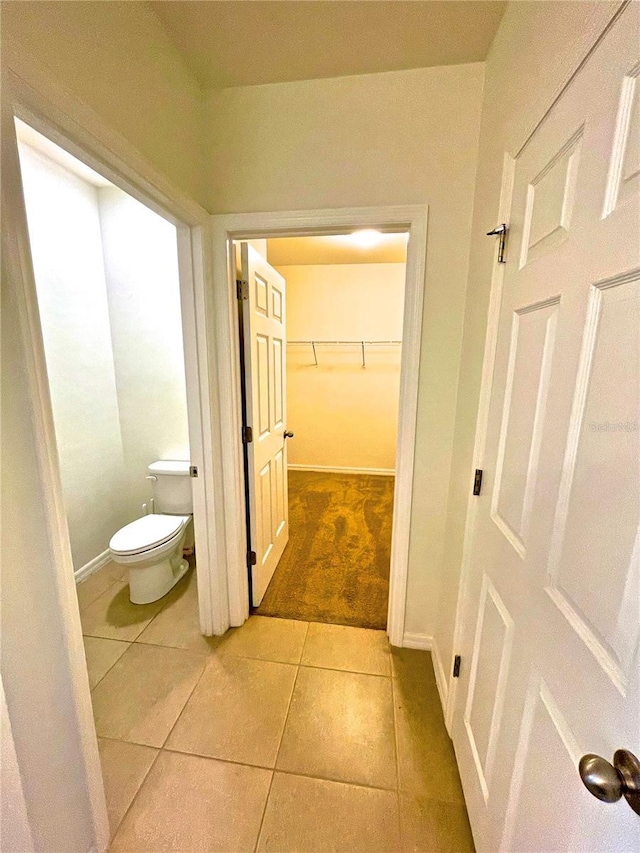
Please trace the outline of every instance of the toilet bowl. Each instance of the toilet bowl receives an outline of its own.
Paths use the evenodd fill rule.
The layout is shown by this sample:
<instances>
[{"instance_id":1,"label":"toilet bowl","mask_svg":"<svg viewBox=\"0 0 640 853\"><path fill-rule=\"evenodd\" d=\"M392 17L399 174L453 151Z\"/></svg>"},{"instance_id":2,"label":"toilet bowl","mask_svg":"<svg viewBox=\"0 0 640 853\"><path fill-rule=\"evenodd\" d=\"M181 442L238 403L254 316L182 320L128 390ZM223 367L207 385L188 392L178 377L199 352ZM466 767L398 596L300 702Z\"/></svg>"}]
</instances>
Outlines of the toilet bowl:
<instances>
[{"instance_id":1,"label":"toilet bowl","mask_svg":"<svg viewBox=\"0 0 640 853\"><path fill-rule=\"evenodd\" d=\"M189 568L188 562L183 558L184 543L192 516L180 516L157 514L151 514L140 518L125 526L112 537L109 544L111 559L116 563L126 565L129 571L130 601L137 604L146 604L157 600L165 595L183 576Z\"/></svg>"},{"instance_id":2,"label":"toilet bowl","mask_svg":"<svg viewBox=\"0 0 640 853\"><path fill-rule=\"evenodd\" d=\"M190 463L186 461L158 461L148 466L149 478L153 483L155 513L141 517L123 527L112 536L109 545L111 559L118 564L126 565L129 570L130 601L135 604L146 604L157 600L166 595L187 571L190 565L183 557L183 550L193 551L192 499L190 473Z\"/></svg>"}]
</instances>

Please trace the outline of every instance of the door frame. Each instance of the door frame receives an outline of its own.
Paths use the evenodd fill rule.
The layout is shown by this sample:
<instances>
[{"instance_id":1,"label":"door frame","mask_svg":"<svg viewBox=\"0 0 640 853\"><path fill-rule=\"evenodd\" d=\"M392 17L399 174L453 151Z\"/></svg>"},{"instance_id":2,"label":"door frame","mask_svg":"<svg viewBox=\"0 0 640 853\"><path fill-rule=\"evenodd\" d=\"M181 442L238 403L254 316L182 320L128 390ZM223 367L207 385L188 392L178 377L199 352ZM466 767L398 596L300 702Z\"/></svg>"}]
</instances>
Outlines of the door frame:
<instances>
[{"instance_id":1,"label":"door frame","mask_svg":"<svg viewBox=\"0 0 640 853\"><path fill-rule=\"evenodd\" d=\"M90 694L57 451L53 417L34 275L32 265L16 137L13 117L17 116L176 226L191 460L198 468L198 477L193 480L194 512L198 557L197 574L200 625L203 635L223 634L229 626L225 575L218 566L225 559L222 490L216 474L217 411L218 401L211 301L211 251L208 213L163 177L126 139L112 129L91 109L53 81L44 69L9 43L3 47L2 94L4 232L11 248L10 257L28 378L26 393L36 439L40 483L44 494L48 537L52 553L51 569L59 605L75 717L77 722L96 850L107 849L110 834Z\"/></svg>"},{"instance_id":2,"label":"door frame","mask_svg":"<svg viewBox=\"0 0 640 853\"><path fill-rule=\"evenodd\" d=\"M213 276L220 414L222 442L221 459L225 490L225 526L227 578L230 625L242 625L249 615L243 458L241 436L241 407L235 259L231 241L265 238L346 234L358 229L370 228L386 231L406 231L410 235L407 252L395 484L387 632L392 645L403 646L413 485L420 361L427 248L428 206L399 206L347 208L217 215L212 218L213 244Z\"/></svg>"}]
</instances>

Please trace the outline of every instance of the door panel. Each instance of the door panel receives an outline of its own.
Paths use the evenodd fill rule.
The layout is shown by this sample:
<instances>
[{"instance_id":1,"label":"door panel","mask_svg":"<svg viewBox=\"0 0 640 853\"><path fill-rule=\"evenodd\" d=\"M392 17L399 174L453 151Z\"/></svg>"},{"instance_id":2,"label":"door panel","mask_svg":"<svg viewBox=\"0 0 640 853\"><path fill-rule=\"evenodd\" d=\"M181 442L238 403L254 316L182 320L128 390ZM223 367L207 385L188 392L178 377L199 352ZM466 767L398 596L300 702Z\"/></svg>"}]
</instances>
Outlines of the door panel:
<instances>
[{"instance_id":1,"label":"door panel","mask_svg":"<svg viewBox=\"0 0 640 853\"><path fill-rule=\"evenodd\" d=\"M486 800L494 767L496 746L506 698L507 679L513 643L514 623L508 611L489 577L484 575L472 656L472 667L465 711L465 724L483 796Z\"/></svg>"},{"instance_id":2,"label":"door panel","mask_svg":"<svg viewBox=\"0 0 640 853\"><path fill-rule=\"evenodd\" d=\"M286 301L285 280L252 248L243 242L241 246L242 279L248 283L242 305L242 315L245 364L247 425L252 427L253 439L247 446L247 472L250 518L250 547L256 556L256 563L252 567L252 604L258 607L288 540L288 502L286 444L284 437L286 417Z\"/></svg>"},{"instance_id":3,"label":"door panel","mask_svg":"<svg viewBox=\"0 0 640 853\"><path fill-rule=\"evenodd\" d=\"M520 556L524 556L538 462L538 458L554 344L558 299L553 300L515 310L513 318L506 391L504 401L492 515L494 520Z\"/></svg>"},{"instance_id":4,"label":"door panel","mask_svg":"<svg viewBox=\"0 0 640 853\"><path fill-rule=\"evenodd\" d=\"M478 851L640 850L640 821L624 801L607 805L593 798L582 785L576 766L581 755L592 751L611 760L616 749L626 748L640 756L640 531L640 182L636 179L638 106L640 6L630 3L516 158L507 253L483 467L485 476L476 519L462 653L463 664L453 735Z\"/></svg>"}]
</instances>

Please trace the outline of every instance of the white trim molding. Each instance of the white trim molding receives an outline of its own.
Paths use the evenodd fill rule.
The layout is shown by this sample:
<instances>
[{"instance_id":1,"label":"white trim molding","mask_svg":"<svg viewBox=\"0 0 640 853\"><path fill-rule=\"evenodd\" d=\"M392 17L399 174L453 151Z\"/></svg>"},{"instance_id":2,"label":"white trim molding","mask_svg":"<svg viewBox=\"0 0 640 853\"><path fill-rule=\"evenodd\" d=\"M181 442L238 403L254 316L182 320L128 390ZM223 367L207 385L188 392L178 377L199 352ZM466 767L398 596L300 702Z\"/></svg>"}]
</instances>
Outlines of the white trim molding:
<instances>
[{"instance_id":1,"label":"white trim molding","mask_svg":"<svg viewBox=\"0 0 640 853\"><path fill-rule=\"evenodd\" d=\"M289 463L287 467L291 470L326 473L360 474L378 476L395 476L395 469L371 468L364 468L337 466L315 465L306 465L293 463Z\"/></svg>"},{"instance_id":2,"label":"white trim molding","mask_svg":"<svg viewBox=\"0 0 640 853\"><path fill-rule=\"evenodd\" d=\"M438 645L434 640L431 650L433 667L437 686L444 716L446 714L447 705L448 699L448 681L444 671L443 664ZM450 728L446 727L450 736L451 734Z\"/></svg>"},{"instance_id":3,"label":"white trim molding","mask_svg":"<svg viewBox=\"0 0 640 853\"><path fill-rule=\"evenodd\" d=\"M97 571L109 562L110 558L110 552L108 548L74 572L75 582L78 584L89 576Z\"/></svg>"},{"instance_id":4,"label":"white trim molding","mask_svg":"<svg viewBox=\"0 0 640 853\"><path fill-rule=\"evenodd\" d=\"M213 311L216 322L216 355L219 396L218 431L221 437L219 465L224 486L224 516L230 625L242 625L249 613L246 550L245 507L241 434L241 408L237 306L235 279L235 261L230 250L232 241L279 236L301 236L348 233L360 228L373 228L389 232L409 232L406 266L406 279L396 458L388 620L387 632L391 643L397 646L403 645L409 549L422 325L426 262L428 209L425 205L401 206L217 215L211 218L213 239Z\"/></svg>"},{"instance_id":5,"label":"white trim molding","mask_svg":"<svg viewBox=\"0 0 640 853\"><path fill-rule=\"evenodd\" d=\"M431 651L433 646L433 636L416 632L405 632L403 636L402 647L419 650Z\"/></svg>"},{"instance_id":6,"label":"white trim molding","mask_svg":"<svg viewBox=\"0 0 640 853\"><path fill-rule=\"evenodd\" d=\"M482 374L471 470L482 469L488 426L489 409L498 336L498 326L504 276L504 264L499 263L496 256L493 263L491 288L484 348ZM478 501L470 492L467 503L459 584L452 647L454 656L464 645L465 621L464 613L467 604ZM498 215L498 221L510 222L512 194L515 176L515 159L505 152L503 156L503 164ZM451 731L456 707L458 680L451 678L447 695L448 700L445 713L446 728Z\"/></svg>"}]
</instances>

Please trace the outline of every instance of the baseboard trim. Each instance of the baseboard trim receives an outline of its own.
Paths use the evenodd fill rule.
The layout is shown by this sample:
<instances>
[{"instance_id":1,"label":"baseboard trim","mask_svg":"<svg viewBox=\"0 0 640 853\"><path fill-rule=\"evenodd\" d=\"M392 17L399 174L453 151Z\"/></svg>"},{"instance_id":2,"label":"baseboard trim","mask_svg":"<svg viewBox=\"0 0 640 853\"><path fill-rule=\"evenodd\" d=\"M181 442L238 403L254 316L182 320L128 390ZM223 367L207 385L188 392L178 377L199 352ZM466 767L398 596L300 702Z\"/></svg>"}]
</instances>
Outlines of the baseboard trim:
<instances>
[{"instance_id":1,"label":"baseboard trim","mask_svg":"<svg viewBox=\"0 0 640 853\"><path fill-rule=\"evenodd\" d=\"M389 476L395 476L395 469L371 468L344 467L336 466L311 465L289 464L287 469L294 470L324 473L338 473L359 474Z\"/></svg>"},{"instance_id":2,"label":"baseboard trim","mask_svg":"<svg viewBox=\"0 0 640 853\"><path fill-rule=\"evenodd\" d=\"M438 647L431 635L415 632L405 632L403 638L403 647L407 648L430 651L431 653L437 688L444 713L447 706L448 690L448 685Z\"/></svg>"},{"instance_id":3,"label":"baseboard trim","mask_svg":"<svg viewBox=\"0 0 640 853\"><path fill-rule=\"evenodd\" d=\"M403 647L421 650L431 651L433 646L433 637L422 633L412 632L405 632L403 638Z\"/></svg>"},{"instance_id":4,"label":"baseboard trim","mask_svg":"<svg viewBox=\"0 0 640 853\"><path fill-rule=\"evenodd\" d=\"M101 568L109 562L110 558L110 552L108 548L79 569L74 572L74 576L76 584L78 583Z\"/></svg>"},{"instance_id":5,"label":"baseboard trim","mask_svg":"<svg viewBox=\"0 0 640 853\"><path fill-rule=\"evenodd\" d=\"M432 659L437 686L443 711L446 719L446 712L448 697L448 682L446 678L440 653L437 644L434 642L431 649Z\"/></svg>"}]
</instances>

